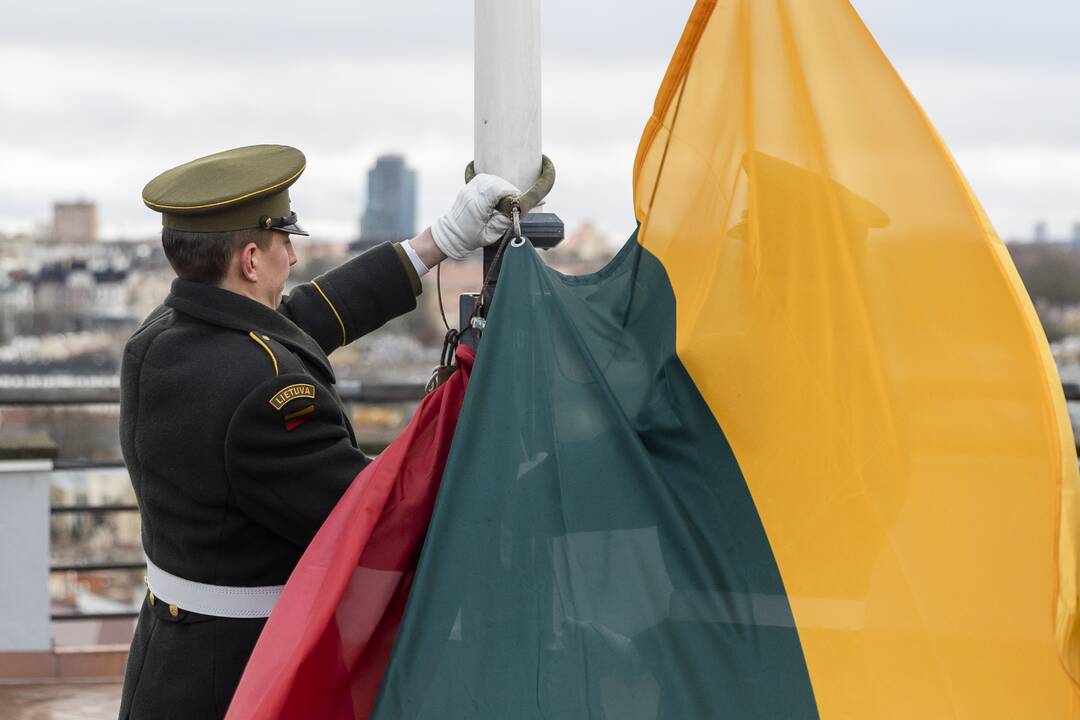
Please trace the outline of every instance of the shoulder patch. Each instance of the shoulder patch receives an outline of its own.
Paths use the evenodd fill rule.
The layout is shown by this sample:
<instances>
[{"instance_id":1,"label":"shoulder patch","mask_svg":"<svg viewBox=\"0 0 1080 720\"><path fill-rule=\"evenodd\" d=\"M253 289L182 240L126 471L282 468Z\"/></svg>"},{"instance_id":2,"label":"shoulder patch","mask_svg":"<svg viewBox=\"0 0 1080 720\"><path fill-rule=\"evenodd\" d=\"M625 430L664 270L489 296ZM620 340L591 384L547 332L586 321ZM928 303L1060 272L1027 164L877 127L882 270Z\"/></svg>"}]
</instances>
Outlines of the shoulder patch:
<instances>
[{"instance_id":1,"label":"shoulder patch","mask_svg":"<svg viewBox=\"0 0 1080 720\"><path fill-rule=\"evenodd\" d=\"M284 388L279 391L268 400L269 404L276 410L281 410L284 405L294 399L301 398L315 399L315 388L313 384L300 383L291 385Z\"/></svg>"}]
</instances>

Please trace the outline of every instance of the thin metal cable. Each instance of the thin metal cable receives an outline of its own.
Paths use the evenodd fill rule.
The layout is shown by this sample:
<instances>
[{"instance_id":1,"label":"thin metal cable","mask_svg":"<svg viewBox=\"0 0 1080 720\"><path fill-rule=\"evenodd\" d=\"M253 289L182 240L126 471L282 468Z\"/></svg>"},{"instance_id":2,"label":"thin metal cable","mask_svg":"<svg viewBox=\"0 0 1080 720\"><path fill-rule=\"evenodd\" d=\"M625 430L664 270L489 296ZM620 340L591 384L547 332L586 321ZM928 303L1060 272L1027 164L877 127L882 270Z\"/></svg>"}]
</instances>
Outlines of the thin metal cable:
<instances>
[{"instance_id":1,"label":"thin metal cable","mask_svg":"<svg viewBox=\"0 0 1080 720\"><path fill-rule=\"evenodd\" d=\"M493 283L496 271L499 267L502 255L512 235L517 239L521 238L520 231L520 210L515 201L511 211L512 215L512 225L504 233L500 240L495 254L486 274L480 293L479 299L469 316L467 323L471 331L472 320L484 308L488 290Z\"/></svg>"},{"instance_id":2,"label":"thin metal cable","mask_svg":"<svg viewBox=\"0 0 1080 720\"><path fill-rule=\"evenodd\" d=\"M440 262L436 269L436 280L438 304L441 317L447 331L452 330L448 322L444 307L441 286L441 271L442 263Z\"/></svg>"}]
</instances>

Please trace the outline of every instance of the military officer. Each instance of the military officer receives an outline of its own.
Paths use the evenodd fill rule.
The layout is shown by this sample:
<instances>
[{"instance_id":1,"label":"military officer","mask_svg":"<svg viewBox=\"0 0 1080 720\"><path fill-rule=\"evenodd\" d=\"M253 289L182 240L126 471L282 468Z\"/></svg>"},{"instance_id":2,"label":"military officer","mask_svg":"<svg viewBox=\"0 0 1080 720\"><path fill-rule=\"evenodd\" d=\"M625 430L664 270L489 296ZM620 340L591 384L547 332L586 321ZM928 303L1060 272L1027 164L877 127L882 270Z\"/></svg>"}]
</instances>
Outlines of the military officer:
<instances>
[{"instance_id":1,"label":"military officer","mask_svg":"<svg viewBox=\"0 0 1080 720\"><path fill-rule=\"evenodd\" d=\"M177 276L164 303L149 315L125 346L121 374L121 446L140 509L148 585L127 664L120 716L139 720L222 718L273 602L305 548L345 489L369 460L358 448L346 411L338 395L328 354L415 307L422 274L446 257L458 258L501 237L510 221L496 210L497 201L518 191L503 179L483 174L464 187L450 212L414 239L374 248L282 296L290 267L296 260L290 238L306 235L291 208L288 190L306 168L303 153L288 146L258 145L213 154L166 171L144 187L143 201L162 215L164 251Z\"/></svg>"}]
</instances>

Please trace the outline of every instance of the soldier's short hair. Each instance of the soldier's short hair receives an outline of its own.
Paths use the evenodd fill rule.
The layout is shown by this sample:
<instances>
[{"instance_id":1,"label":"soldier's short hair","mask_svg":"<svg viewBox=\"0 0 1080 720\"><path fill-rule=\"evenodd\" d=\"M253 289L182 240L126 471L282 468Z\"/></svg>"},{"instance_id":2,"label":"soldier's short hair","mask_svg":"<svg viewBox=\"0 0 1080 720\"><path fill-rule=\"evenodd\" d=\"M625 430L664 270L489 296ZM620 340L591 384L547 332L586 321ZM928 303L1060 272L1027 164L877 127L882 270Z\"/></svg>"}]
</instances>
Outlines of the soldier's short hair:
<instances>
[{"instance_id":1,"label":"soldier's short hair","mask_svg":"<svg viewBox=\"0 0 1080 720\"><path fill-rule=\"evenodd\" d=\"M162 229L162 243L165 255L173 269L181 279L208 284L217 284L223 279L234 253L253 241L260 250L268 250L273 240L273 232L258 228L219 232L198 232L179 230L167 227Z\"/></svg>"}]
</instances>

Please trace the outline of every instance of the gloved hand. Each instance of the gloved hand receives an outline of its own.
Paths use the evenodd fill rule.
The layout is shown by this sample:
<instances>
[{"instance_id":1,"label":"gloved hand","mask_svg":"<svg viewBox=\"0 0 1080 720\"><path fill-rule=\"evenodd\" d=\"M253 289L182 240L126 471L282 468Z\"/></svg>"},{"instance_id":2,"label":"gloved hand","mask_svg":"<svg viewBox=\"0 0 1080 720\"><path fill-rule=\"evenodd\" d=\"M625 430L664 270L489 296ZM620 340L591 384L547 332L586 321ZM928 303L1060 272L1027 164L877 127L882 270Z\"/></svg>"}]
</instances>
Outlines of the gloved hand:
<instances>
[{"instance_id":1,"label":"gloved hand","mask_svg":"<svg viewBox=\"0 0 1080 720\"><path fill-rule=\"evenodd\" d=\"M510 226L512 220L508 216L496 210L496 206L503 197L521 194L519 190L506 180L492 174L478 174L460 191L450 211L435 221L431 228L434 241L441 251L448 257L459 260L474 250L497 242Z\"/></svg>"}]
</instances>

